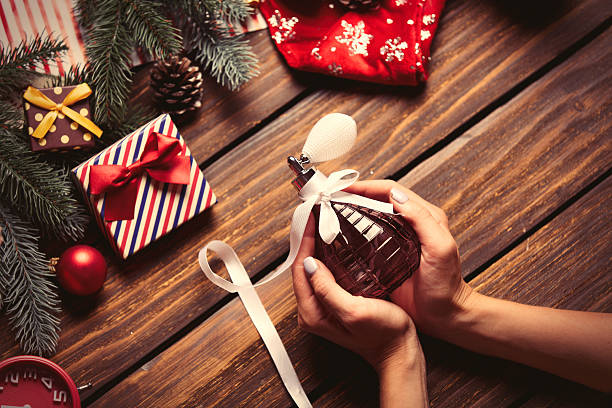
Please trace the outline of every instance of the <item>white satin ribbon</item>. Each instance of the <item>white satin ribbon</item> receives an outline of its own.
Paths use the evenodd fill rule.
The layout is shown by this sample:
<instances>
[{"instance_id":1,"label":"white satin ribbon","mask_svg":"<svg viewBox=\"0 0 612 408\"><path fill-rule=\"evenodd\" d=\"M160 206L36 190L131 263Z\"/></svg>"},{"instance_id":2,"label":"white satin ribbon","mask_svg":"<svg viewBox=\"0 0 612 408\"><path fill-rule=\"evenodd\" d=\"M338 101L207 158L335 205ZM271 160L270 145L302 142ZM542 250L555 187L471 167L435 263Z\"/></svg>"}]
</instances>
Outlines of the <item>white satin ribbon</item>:
<instances>
[{"instance_id":1,"label":"white satin ribbon","mask_svg":"<svg viewBox=\"0 0 612 408\"><path fill-rule=\"evenodd\" d=\"M231 293L237 293L266 346L286 388L296 404L300 408L312 407L302 387L284 346L254 287L267 283L289 268L295 260L311 211L315 205L320 204L320 212L318 230L321 237L328 244L332 242L340 231L340 225L336 214L332 207L332 202L350 203L387 213L393 213L393 205L342 191L358 179L359 173L354 170L347 169L332 173L329 177L318 171L301 189L299 196L303 203L297 206L293 214L290 233L290 250L287 259L273 272L253 286L243 265L234 251L230 246L221 241L211 241L199 251L199 263L206 277L218 286ZM208 249L214 251L225 264L232 282L226 280L213 272L207 260Z\"/></svg>"}]
</instances>

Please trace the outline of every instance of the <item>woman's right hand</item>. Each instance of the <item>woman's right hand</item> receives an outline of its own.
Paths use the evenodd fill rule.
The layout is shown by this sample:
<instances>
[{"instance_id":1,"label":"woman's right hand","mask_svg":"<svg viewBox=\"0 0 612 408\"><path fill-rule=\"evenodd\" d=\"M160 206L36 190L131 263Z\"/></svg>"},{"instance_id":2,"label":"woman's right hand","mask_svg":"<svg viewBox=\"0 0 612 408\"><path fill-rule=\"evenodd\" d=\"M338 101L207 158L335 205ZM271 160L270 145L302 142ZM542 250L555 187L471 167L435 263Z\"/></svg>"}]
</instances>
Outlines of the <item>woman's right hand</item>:
<instances>
[{"instance_id":1,"label":"woman's right hand","mask_svg":"<svg viewBox=\"0 0 612 408\"><path fill-rule=\"evenodd\" d=\"M347 188L347 192L361 195L381 201L387 201L392 203L396 212L400 213L411 225L420 240L422 252L419 269L397 289L391 294L391 299L409 313L420 330L433 336L445 338L445 333L466 309L466 304L473 292L469 285L464 282L461 273L459 254L456 243L449 230L447 217L441 209L426 201L413 192L390 180L374 180L370 181L360 181Z\"/></svg>"}]
</instances>

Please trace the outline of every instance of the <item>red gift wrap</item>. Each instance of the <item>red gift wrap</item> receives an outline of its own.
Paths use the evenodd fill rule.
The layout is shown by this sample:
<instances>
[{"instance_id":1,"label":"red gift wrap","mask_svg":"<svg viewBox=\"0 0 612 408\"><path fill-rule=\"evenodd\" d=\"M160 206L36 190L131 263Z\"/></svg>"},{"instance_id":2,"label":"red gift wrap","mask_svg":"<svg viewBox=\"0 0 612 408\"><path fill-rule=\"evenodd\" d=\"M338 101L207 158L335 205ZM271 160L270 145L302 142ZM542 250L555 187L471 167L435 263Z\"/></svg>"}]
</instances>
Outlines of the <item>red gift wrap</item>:
<instances>
[{"instance_id":1,"label":"red gift wrap","mask_svg":"<svg viewBox=\"0 0 612 408\"><path fill-rule=\"evenodd\" d=\"M346 78L395 85L416 85L426 80L429 74L430 48L445 1L441 0L418 1L402 0L382 0L379 8L350 11L333 0L308 2L292 0L261 0L260 9L266 18L271 36L278 49L291 67L302 70L333 75Z\"/></svg>"},{"instance_id":2,"label":"red gift wrap","mask_svg":"<svg viewBox=\"0 0 612 408\"><path fill-rule=\"evenodd\" d=\"M114 144L72 170L74 178L97 221L116 253L126 258L211 206L217 201L215 196L169 115L164 114Z\"/></svg>"}]
</instances>

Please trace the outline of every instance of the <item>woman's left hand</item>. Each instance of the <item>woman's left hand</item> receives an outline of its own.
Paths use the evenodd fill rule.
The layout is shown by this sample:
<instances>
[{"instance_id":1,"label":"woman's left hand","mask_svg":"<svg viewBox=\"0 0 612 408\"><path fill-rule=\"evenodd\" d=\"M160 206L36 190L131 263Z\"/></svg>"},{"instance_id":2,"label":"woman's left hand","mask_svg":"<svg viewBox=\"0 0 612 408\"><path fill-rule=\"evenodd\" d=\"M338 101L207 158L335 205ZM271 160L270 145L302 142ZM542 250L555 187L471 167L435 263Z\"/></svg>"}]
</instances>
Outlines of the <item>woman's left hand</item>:
<instances>
[{"instance_id":1,"label":"woman's left hand","mask_svg":"<svg viewBox=\"0 0 612 408\"><path fill-rule=\"evenodd\" d=\"M321 262L313 258L315 227L312 215L306 229L298 255L292 267L294 290L298 306L298 323L302 329L325 338L357 353L369 362L379 374L389 366L403 366L412 365L424 367L424 360L414 325L408 314L400 307L388 301L351 295L337 284L329 269Z\"/></svg>"}]
</instances>

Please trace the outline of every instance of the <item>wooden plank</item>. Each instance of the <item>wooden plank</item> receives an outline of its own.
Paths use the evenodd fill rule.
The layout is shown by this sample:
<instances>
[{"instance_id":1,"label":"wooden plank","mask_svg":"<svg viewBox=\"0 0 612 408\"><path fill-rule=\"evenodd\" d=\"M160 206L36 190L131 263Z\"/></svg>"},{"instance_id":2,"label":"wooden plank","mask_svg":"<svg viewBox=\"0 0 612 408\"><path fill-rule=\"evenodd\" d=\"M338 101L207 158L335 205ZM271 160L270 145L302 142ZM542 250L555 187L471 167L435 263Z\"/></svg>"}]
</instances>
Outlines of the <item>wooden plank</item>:
<instances>
[{"instance_id":1,"label":"wooden plank","mask_svg":"<svg viewBox=\"0 0 612 408\"><path fill-rule=\"evenodd\" d=\"M463 271L468 274L522 234L523 228L531 228L608 169L612 154L612 147L607 143L610 125L609 67L611 55L605 44L611 38L608 32L481 122L462 137L401 180L425 198L442 206L450 214L451 228L460 244L461 253L474 258ZM285 406L289 401L255 330L244 312L239 300L235 299L174 345L123 381L93 405L100 406L116 400L127 406L142 404L222 406L260 405ZM289 275L259 289L261 297L287 346L303 384L309 392L321 386L330 377L336 380L358 372L350 362L354 357L341 358L337 349L311 336L300 333L296 325L295 306ZM243 256L243 263L257 262ZM590 72L588 78L576 74ZM248 251L238 249L239 255Z\"/></svg>"},{"instance_id":2,"label":"wooden plank","mask_svg":"<svg viewBox=\"0 0 612 408\"><path fill-rule=\"evenodd\" d=\"M259 60L260 74L236 92L231 92L219 85L210 77L205 78L203 104L197 116L179 126L181 134L188 144L195 158L202 164L245 133L302 93L308 86L292 74L271 41L267 29L245 34ZM138 71L135 78L133 100L146 104L153 104L152 92L148 85L152 64Z\"/></svg>"},{"instance_id":3,"label":"wooden plank","mask_svg":"<svg viewBox=\"0 0 612 408\"><path fill-rule=\"evenodd\" d=\"M439 47L434 52L433 74L427 87L420 91L394 90L364 91L347 89L317 92L304 100L209 167L205 173L221 201L213 208L123 263L113 261L104 290L94 302L69 305L62 319L63 329L58 352L53 359L66 368L78 383L94 382L94 387L82 393L86 397L142 358L204 313L227 295L203 278L196 261L198 249L211 239L224 239L235 247L251 274L261 271L287 250L287 234L291 212L296 200L285 161L286 155L299 151L308 130L319 117L332 111L340 111L354 115L360 126L360 138L352 157L321 167L326 170L351 166L372 177L383 177L397 171L443 138L468 118L502 95L602 22L611 5L603 0L573 1L558 19L529 30L488 3L467 0L450 3L439 33ZM3 349L2 356L15 355L16 349ZM458 38L466 45L458 49Z\"/></svg>"},{"instance_id":4,"label":"wooden plank","mask_svg":"<svg viewBox=\"0 0 612 408\"><path fill-rule=\"evenodd\" d=\"M612 178L608 178L477 277L472 283L480 293L523 303L568 309L607 312L612 311L612 278L609 273L612 267L612 231L606 221L610 216L609 202L612 197ZM475 354L427 337L423 343L428 362L428 383L431 407L476 407L509 406L521 397L536 390L539 394L530 399L524 407L608 407L610 401L609 396L585 387L527 367L501 360ZM369 407L377 405L377 391L370 381L376 384L376 377L369 372L362 372L350 379L350 386L347 382L336 385L314 403L319 407Z\"/></svg>"}]
</instances>

